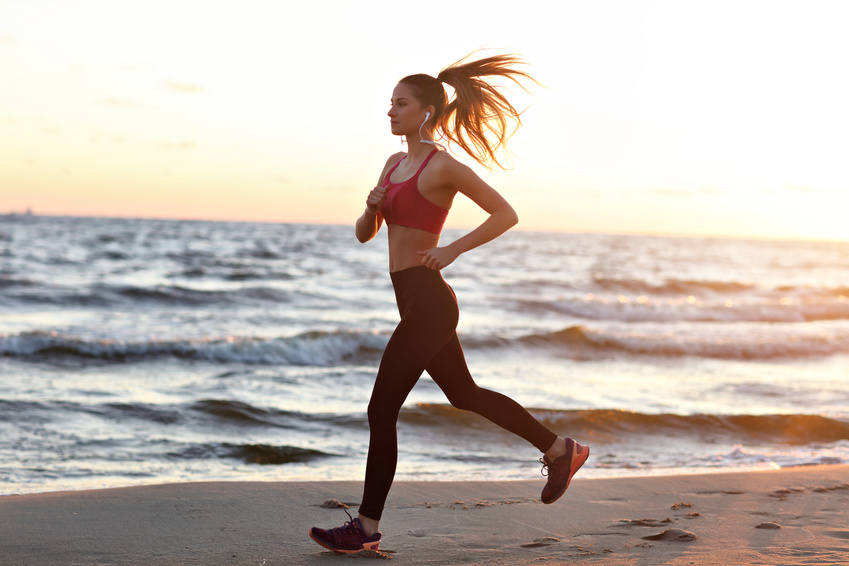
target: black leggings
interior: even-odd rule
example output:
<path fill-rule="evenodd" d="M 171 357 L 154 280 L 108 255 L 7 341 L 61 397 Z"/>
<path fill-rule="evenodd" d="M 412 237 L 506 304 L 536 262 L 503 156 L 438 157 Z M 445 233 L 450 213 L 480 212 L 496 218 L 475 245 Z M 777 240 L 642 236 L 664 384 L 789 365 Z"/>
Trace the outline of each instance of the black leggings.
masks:
<path fill-rule="evenodd" d="M 397 441 L 396 422 L 403 402 L 425 369 L 455 407 L 475 412 L 507 430 L 521 436 L 543 452 L 551 447 L 557 436 L 538 421 L 519 404 L 502 394 L 478 387 L 470 374 L 456 331 L 459 313 L 455 295 L 439 272 L 422 266 L 390 273 L 401 318 L 384 351 L 368 408 L 370 438 L 363 499 L 359 512 L 366 517 L 379 520 L 394 477 L 397 461 Z"/>

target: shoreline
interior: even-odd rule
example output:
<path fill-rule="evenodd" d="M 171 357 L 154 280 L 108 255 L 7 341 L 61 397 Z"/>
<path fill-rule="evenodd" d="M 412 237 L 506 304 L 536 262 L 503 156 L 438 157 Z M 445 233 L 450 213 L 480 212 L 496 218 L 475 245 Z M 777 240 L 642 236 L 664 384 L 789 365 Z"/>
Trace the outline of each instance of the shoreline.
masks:
<path fill-rule="evenodd" d="M 370 558 L 391 558 L 398 564 L 661 564 L 844 564 L 849 553 L 849 465 L 826 465 L 762 471 L 588 479 L 577 477 L 561 500 L 549 506 L 539 502 L 542 479 L 493 482 L 396 481 L 390 493 L 381 528 L 384 534 L 380 552 Z M 0 496 L 0 542 L 4 566 L 62 564 L 161 565 L 186 564 L 220 565 L 335 564 L 346 559 L 315 544 L 306 534 L 310 526 L 334 527 L 348 520 L 342 509 L 321 507 L 328 499 L 350 504 L 354 513 L 361 494 L 361 481 L 288 482 L 202 482 Z"/>
<path fill-rule="evenodd" d="M 774 462 L 757 465 L 730 467 L 681 467 L 652 469 L 624 468 L 582 468 L 579 477 L 585 480 L 627 480 L 641 478 L 658 478 L 678 476 L 730 474 L 771 471 L 796 470 L 824 466 L 840 466 L 849 464 L 802 464 L 787 466 L 780 466 Z M 69 486 L 41 489 L 37 488 L 16 492 L 0 492 L 0 499 L 17 496 L 27 496 L 127 489 L 169 485 L 231 483 L 269 484 L 282 483 L 357 483 L 363 479 L 339 478 L 315 481 L 298 477 L 269 479 L 244 477 L 203 479 L 171 480 L 167 478 L 152 479 L 148 482 L 136 483 L 131 482 L 100 485 L 87 485 L 79 487 Z M 509 477 L 486 480 L 472 477 L 441 479 L 436 479 L 430 474 L 426 479 L 414 476 L 411 477 L 396 473 L 394 484 L 405 483 L 469 483 L 492 482 L 500 483 L 515 482 L 533 482 L 537 475 L 541 478 L 541 474 L 534 474 L 530 477 Z"/>

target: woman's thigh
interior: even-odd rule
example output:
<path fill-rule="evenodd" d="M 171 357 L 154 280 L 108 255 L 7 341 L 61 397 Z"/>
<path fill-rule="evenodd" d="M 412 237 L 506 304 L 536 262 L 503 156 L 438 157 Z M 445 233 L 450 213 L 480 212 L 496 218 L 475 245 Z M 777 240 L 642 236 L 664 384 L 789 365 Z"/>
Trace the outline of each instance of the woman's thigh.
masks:
<path fill-rule="evenodd" d="M 424 277 L 396 282 L 396 293 L 402 318 L 389 340 L 381 361 L 371 401 L 386 404 L 393 410 L 398 410 L 430 361 L 454 335 L 458 317 L 457 303 L 451 290 L 438 274 L 423 273 Z"/>

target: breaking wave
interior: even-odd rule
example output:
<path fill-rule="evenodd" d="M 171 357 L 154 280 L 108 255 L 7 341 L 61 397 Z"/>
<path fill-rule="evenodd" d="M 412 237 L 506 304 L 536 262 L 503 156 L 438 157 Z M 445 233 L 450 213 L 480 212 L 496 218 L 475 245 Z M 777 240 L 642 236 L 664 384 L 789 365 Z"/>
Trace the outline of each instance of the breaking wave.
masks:
<path fill-rule="evenodd" d="M 687 437 L 697 439 L 701 442 L 716 442 L 725 441 L 738 444 L 803 445 L 818 443 L 831 443 L 849 440 L 849 422 L 825 416 L 804 414 L 730 415 L 699 414 L 693 415 L 663 414 L 649 414 L 618 410 L 570 410 L 528 409 L 534 416 L 552 430 L 569 430 L 571 435 L 596 443 L 623 443 L 636 436 L 651 436 L 677 438 Z M 399 422 L 424 427 L 446 426 L 459 428 L 486 422 L 482 417 L 441 404 L 421 404 L 402 410 Z M 501 430 L 493 425 L 493 430 Z"/>
<path fill-rule="evenodd" d="M 222 339 L 125 341 L 84 339 L 56 332 L 35 331 L 0 337 L 0 355 L 26 358 L 41 357 L 71 357 L 116 362 L 142 361 L 165 357 L 207 361 L 255 364 L 326 365 L 356 358 L 361 359 L 375 358 L 384 348 L 388 338 L 376 332 L 363 332 L 341 331 L 337 332 L 313 331 L 295 336 L 267 339 L 248 337 L 230 337 Z"/>
<path fill-rule="evenodd" d="M 711 326 L 678 328 L 663 325 L 571 326 L 560 331 L 509 338 L 472 335 L 460 336 L 465 348 L 470 351 L 477 349 L 515 349 L 542 348 L 553 354 L 580 360 L 616 355 L 751 360 L 779 360 L 823 357 L 849 353 L 849 329 L 842 325 L 809 327 L 803 325 L 791 327 L 752 323 L 723 328 L 721 334 L 713 333 Z M 272 338 L 240 337 L 175 340 L 153 340 L 131 341 L 104 339 L 86 339 L 58 332 L 36 331 L 0 336 L 0 356 L 34 359 L 67 357 L 117 363 L 144 361 L 167 357 L 203 361 L 254 364 L 323 366 L 341 363 L 375 363 L 388 342 L 388 334 L 374 331 L 341 331 L 311 331 L 293 336 Z"/>

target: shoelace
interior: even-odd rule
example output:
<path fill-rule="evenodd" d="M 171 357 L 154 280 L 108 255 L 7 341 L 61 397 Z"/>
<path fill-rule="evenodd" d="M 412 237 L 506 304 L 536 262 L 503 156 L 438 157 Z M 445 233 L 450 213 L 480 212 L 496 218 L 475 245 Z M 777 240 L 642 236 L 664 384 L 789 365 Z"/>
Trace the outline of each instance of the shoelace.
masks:
<path fill-rule="evenodd" d="M 556 482 L 564 480 L 564 474 L 568 473 L 569 467 L 568 465 L 558 465 L 554 462 L 546 462 L 544 458 L 540 458 L 539 460 L 542 465 L 541 475 L 549 477 L 549 481 L 552 481 Z"/>
<path fill-rule="evenodd" d="M 549 476 L 550 472 L 549 466 L 545 459 L 541 457 L 538 461 L 542 464 L 541 475 L 545 476 Z"/>
<path fill-rule="evenodd" d="M 339 535 L 360 535 L 360 529 L 353 523 L 354 519 L 347 510 L 347 509 L 342 508 L 348 516 L 350 520 L 346 522 L 340 527 L 338 527 L 327 530 L 328 534 Z"/>

